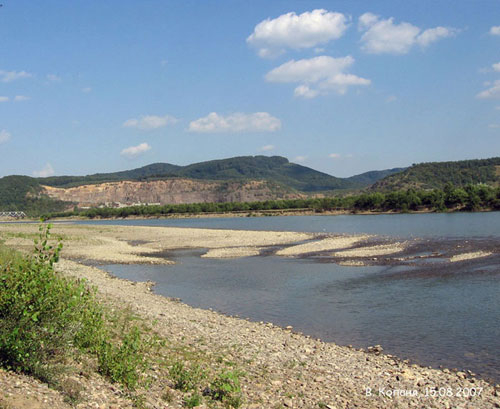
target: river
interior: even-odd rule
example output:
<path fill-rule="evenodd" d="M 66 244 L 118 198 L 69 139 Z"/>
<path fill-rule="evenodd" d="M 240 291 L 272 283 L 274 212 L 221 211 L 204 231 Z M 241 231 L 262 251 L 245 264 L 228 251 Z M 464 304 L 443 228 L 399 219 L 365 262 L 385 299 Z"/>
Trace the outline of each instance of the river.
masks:
<path fill-rule="evenodd" d="M 386 352 L 424 365 L 469 369 L 483 377 L 500 382 L 500 256 L 452 264 L 444 260 L 437 259 L 419 266 L 385 265 L 349 267 L 318 259 L 283 258 L 272 255 L 227 260 L 199 258 L 204 249 L 174 251 L 166 256 L 176 260 L 176 265 L 107 265 L 103 268 L 119 277 L 140 281 L 151 280 L 157 283 L 153 291 L 166 296 L 180 298 L 189 305 L 206 308 L 259 321 L 268 321 L 282 326 L 291 325 L 297 330 L 328 341 L 365 348 L 380 343 Z M 276 230 L 345 233 L 367 233 L 428 242 L 429 250 L 463 241 L 480 247 L 486 245 L 495 248 L 500 244 L 500 212 L 481 213 L 314 216 L 254 217 L 91 221 L 86 223 L 263 230 Z"/>

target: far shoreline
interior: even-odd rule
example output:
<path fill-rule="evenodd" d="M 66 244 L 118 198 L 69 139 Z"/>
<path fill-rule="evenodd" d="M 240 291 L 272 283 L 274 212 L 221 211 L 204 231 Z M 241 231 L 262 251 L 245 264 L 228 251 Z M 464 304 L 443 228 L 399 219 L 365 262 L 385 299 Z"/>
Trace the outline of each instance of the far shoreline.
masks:
<path fill-rule="evenodd" d="M 339 216 L 344 215 L 348 216 L 352 215 L 367 216 L 379 215 L 418 214 L 443 214 L 466 213 L 472 214 L 477 213 L 484 213 L 497 212 L 500 210 L 490 209 L 482 209 L 470 211 L 459 209 L 443 211 L 438 211 L 430 209 L 399 211 L 363 211 L 343 210 L 317 211 L 309 209 L 281 209 L 279 210 L 237 211 L 227 212 L 210 212 L 188 213 L 179 213 L 152 215 L 132 215 L 124 217 L 115 216 L 107 217 L 98 216 L 94 217 L 73 216 L 63 217 L 46 218 L 40 217 L 46 222 L 51 222 L 101 220 L 139 220 L 162 219 L 181 219 L 214 218 L 229 218 L 262 217 L 289 216 Z M 0 218 L 0 223 L 33 222 L 39 222 L 41 218 L 28 217 L 22 219 L 4 218 Z"/>

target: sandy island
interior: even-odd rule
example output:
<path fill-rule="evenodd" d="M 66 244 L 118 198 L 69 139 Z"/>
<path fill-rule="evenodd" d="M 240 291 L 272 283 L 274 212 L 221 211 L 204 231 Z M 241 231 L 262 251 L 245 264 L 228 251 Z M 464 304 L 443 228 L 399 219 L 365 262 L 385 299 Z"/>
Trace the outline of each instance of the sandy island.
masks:
<path fill-rule="evenodd" d="M 118 306 L 128 305 L 134 312 L 155 324 L 154 328 L 167 339 L 178 341 L 208 356 L 216 356 L 221 352 L 245 371 L 243 386 L 244 408 L 469 408 L 500 408 L 500 388 L 462 372 L 456 373 L 407 364 L 392 356 L 380 354 L 378 347 L 367 352 L 323 342 L 268 323 L 258 323 L 219 314 L 212 311 L 194 308 L 152 293 L 148 283 L 136 283 L 112 277 L 101 269 L 80 264 L 80 260 L 103 262 L 136 263 L 168 263 L 168 251 L 180 248 L 205 248 L 214 255 L 228 257 L 233 253 L 248 256 L 271 246 L 280 246 L 289 251 L 280 250 L 285 255 L 314 251 L 347 248 L 360 241 L 360 237 L 343 237 L 341 244 L 338 237 L 326 237 L 324 245 L 319 241 L 303 242 L 319 238 L 316 234 L 284 232 L 263 232 L 155 227 L 91 226 L 57 225 L 53 229 L 54 236 L 63 235 L 65 245 L 62 258 L 57 267 L 64 274 L 87 279 L 107 301 Z M 53 408 L 67 408 L 56 393 L 25 377 L 0 371 L 0 379 L 3 385 L 0 395 L 7 402 L 15 402 L 17 385 L 22 385 L 22 392 L 44 397 L 38 405 L 17 407 Z M 0 236 L 8 245 L 23 249 L 30 248 L 37 229 L 36 225 L 9 224 L 0 226 Z M 128 408 L 118 399 L 116 388 L 100 385 L 98 402 L 91 396 L 77 408 Z M 146 407 L 181 407 L 182 401 L 162 405 L 153 387 Z M 433 392 L 440 388 L 450 389 L 453 397 Z M 476 391 L 475 396 L 464 396 L 464 391 Z M 378 248 L 378 254 L 386 254 L 387 249 Z M 115 405 L 97 403 L 102 402 L 119 402 Z M 368 254 L 374 254 L 368 243 Z M 392 245 L 399 250 L 401 243 Z"/>

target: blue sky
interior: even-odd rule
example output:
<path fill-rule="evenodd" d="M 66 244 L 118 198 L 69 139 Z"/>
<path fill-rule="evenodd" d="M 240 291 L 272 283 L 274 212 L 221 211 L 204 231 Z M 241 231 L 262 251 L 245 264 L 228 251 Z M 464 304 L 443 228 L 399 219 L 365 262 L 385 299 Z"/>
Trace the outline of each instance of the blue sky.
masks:
<path fill-rule="evenodd" d="M 241 155 L 282 155 L 295 162 L 338 176 L 348 176 L 370 170 L 412 165 L 412 163 L 500 156 L 500 0 L 395 1 L 235 0 L 121 1 L 4 0 L 0 15 L 0 176 L 11 174 L 43 175 L 84 174 L 129 169 L 155 162 L 183 164 Z"/>

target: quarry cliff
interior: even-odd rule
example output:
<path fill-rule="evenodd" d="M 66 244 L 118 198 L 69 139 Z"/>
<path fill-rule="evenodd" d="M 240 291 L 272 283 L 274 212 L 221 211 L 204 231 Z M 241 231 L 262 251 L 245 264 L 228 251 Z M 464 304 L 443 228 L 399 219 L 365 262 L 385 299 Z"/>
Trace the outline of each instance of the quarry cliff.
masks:
<path fill-rule="evenodd" d="M 267 200 L 300 198 L 305 196 L 288 188 L 272 182 L 262 180 L 238 181 L 209 181 L 178 178 L 149 181 L 123 181 L 84 185 L 66 188 L 61 188 L 49 186 L 42 186 L 42 193 L 53 199 L 74 203 L 81 207 L 92 207 L 100 205 L 110 205 L 114 204 L 131 205 L 140 203 L 157 204 L 173 204 L 219 202 L 246 202 Z"/>

